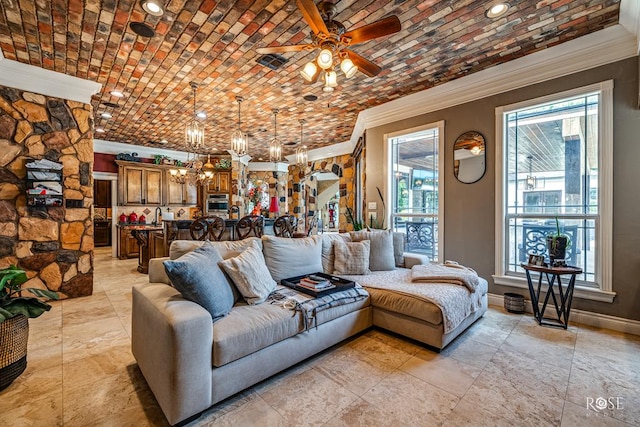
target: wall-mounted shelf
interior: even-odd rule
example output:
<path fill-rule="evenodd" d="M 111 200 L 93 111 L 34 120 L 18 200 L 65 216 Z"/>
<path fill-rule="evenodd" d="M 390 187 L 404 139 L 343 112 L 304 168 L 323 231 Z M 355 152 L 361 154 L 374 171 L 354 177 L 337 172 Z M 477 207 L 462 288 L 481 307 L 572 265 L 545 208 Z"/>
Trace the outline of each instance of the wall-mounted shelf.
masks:
<path fill-rule="evenodd" d="M 26 180 L 27 204 L 32 214 L 39 213 L 42 215 L 47 215 L 46 208 L 51 207 L 63 207 L 62 168 L 62 164 L 49 162 L 53 167 L 48 168 L 36 167 L 27 164 L 26 168 L 27 174 Z M 53 166 L 59 164 L 60 168 Z M 35 161 L 31 164 L 35 164 L 39 161 Z"/>

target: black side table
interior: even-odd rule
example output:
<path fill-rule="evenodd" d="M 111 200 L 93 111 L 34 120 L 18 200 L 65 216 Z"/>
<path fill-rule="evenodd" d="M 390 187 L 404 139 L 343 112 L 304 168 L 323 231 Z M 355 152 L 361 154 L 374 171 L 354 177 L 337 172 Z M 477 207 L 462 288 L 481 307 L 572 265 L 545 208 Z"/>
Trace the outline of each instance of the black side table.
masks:
<path fill-rule="evenodd" d="M 575 267 L 546 267 L 527 264 L 521 264 L 521 266 L 526 272 L 527 280 L 535 319 L 542 325 L 567 328 L 575 283 L 576 275 L 582 273 L 582 269 Z M 543 317 L 551 296 L 556 311 L 557 319 Z M 543 283 L 543 276 L 545 276 L 547 285 L 546 296 L 543 303 L 542 309 L 539 308 L 539 301 Z M 537 291 L 533 285 L 531 275 L 531 272 L 539 272 Z M 560 277 L 564 275 L 570 275 L 569 283 L 564 290 Z M 558 298 L 553 287 L 557 284 Z"/>

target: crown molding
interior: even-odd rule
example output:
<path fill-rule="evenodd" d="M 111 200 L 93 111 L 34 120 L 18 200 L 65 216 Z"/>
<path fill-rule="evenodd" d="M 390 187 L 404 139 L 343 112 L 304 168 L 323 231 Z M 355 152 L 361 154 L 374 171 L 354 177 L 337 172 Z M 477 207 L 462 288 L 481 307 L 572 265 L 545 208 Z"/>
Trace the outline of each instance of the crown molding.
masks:
<path fill-rule="evenodd" d="M 359 137 L 368 129 L 461 104 L 589 69 L 638 55 L 638 39 L 622 25 L 616 25 L 602 30 L 478 72 L 368 109 L 359 113 L 349 143 L 354 148 Z M 640 8 L 636 3 L 636 10 Z M 638 25 L 637 17 L 634 21 Z"/>
<path fill-rule="evenodd" d="M 156 155 L 163 155 L 178 160 L 187 160 L 188 154 L 189 153 L 166 149 L 135 145 L 98 139 L 94 139 L 94 153 L 113 154 L 125 153 L 129 154 L 133 153 L 137 153 L 136 156 L 143 158 L 152 158 Z"/>
<path fill-rule="evenodd" d="M 349 140 L 345 142 L 339 143 L 314 149 L 308 151 L 308 161 L 310 162 L 342 155 L 347 154 L 351 154 L 354 147 Z M 290 164 L 295 164 L 297 159 L 295 154 L 290 154 L 292 155 L 285 156 Z"/>
<path fill-rule="evenodd" d="M 0 50 L 0 85 L 15 88 L 21 90 L 53 97 L 76 101 L 82 103 L 89 104 L 92 96 L 100 91 L 103 86 L 99 83 L 71 76 L 61 73 L 41 68 L 5 58 Z"/>
<path fill-rule="evenodd" d="M 284 172 L 288 172 L 289 163 L 281 162 L 250 162 L 248 166 L 249 171 L 267 171 Z"/>
<path fill-rule="evenodd" d="M 636 53 L 640 52 L 640 3 L 636 0 L 622 0 L 620 4 L 619 19 L 619 23 L 633 35 L 636 37 Z"/>

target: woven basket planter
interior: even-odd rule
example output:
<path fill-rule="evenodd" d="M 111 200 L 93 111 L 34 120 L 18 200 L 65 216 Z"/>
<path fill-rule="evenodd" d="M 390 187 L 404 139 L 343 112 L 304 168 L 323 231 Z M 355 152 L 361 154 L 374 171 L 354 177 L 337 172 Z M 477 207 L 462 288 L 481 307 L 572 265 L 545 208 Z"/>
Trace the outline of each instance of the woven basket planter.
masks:
<path fill-rule="evenodd" d="M 512 313 L 516 313 L 521 314 L 525 312 L 525 301 L 523 296 L 518 294 L 512 293 L 504 293 L 504 308 L 508 311 Z"/>
<path fill-rule="evenodd" d="M 29 328 L 27 316 L 19 315 L 0 323 L 0 391 L 7 387 L 18 377 L 23 373 L 27 365 L 27 348 Z"/>

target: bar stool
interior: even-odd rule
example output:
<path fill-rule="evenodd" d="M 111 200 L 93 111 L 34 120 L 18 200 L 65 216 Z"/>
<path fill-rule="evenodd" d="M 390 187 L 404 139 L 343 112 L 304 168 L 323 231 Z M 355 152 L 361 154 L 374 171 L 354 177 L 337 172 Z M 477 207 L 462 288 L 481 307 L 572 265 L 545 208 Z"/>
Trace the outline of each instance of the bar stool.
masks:
<path fill-rule="evenodd" d="M 220 241 L 226 228 L 224 219 L 217 216 L 207 216 L 205 217 L 200 217 L 193 222 L 189 228 L 190 234 L 193 240 L 209 240 Z"/>
<path fill-rule="evenodd" d="M 236 236 L 237 240 L 241 240 L 251 236 L 260 237 L 264 234 L 264 217 L 260 215 L 247 215 L 239 220 L 236 225 Z"/>

